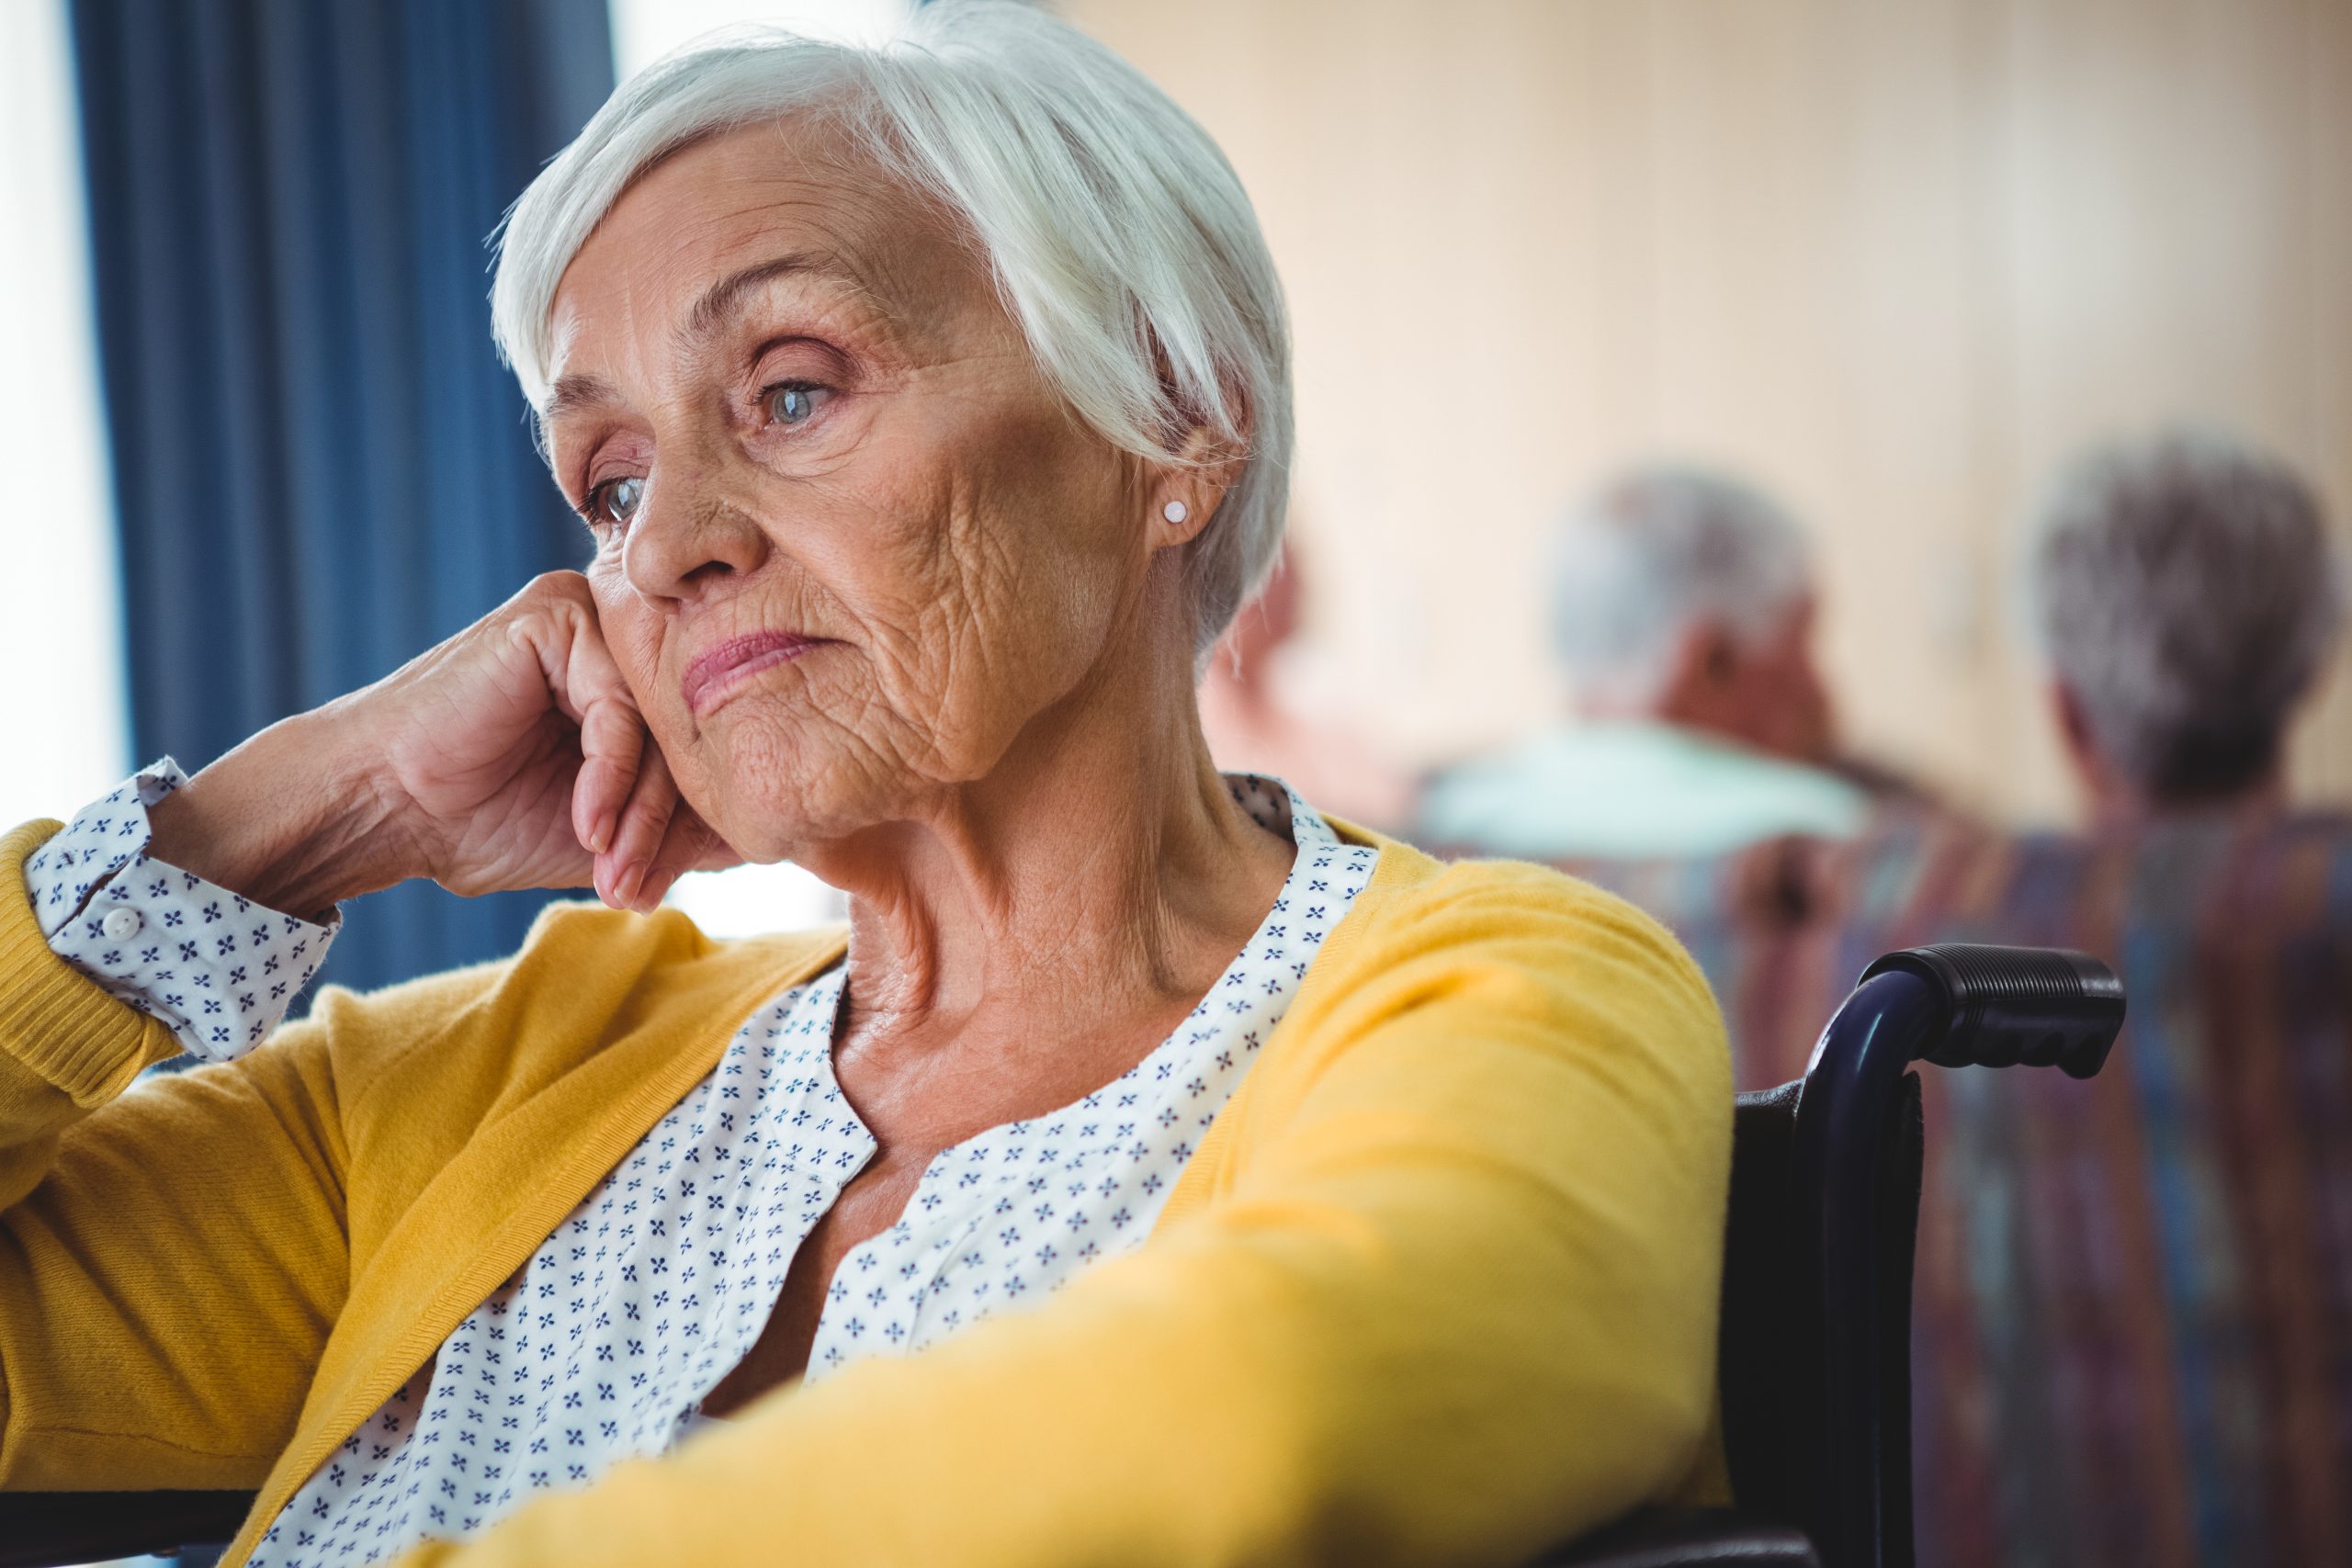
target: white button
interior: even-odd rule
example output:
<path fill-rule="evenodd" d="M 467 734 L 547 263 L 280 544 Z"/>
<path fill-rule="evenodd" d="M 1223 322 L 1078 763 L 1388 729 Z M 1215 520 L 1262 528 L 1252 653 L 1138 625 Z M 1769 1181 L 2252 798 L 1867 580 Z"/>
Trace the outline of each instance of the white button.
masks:
<path fill-rule="evenodd" d="M 117 908 L 107 913 L 101 923 L 101 929 L 107 939 L 118 942 L 126 940 L 136 934 L 143 926 L 143 918 L 138 911 L 129 908 Z"/>

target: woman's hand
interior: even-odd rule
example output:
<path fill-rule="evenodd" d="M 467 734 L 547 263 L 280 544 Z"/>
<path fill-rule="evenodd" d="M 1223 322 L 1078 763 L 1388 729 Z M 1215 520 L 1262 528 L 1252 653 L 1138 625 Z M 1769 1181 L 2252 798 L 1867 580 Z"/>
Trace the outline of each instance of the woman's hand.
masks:
<path fill-rule="evenodd" d="M 586 580 L 575 572 L 545 574 L 492 615 L 348 701 L 375 735 L 397 797 L 397 816 L 435 880 L 458 893 L 593 884 L 616 907 L 651 908 L 680 871 L 735 859 L 684 803 L 605 642 Z"/>
<path fill-rule="evenodd" d="M 153 855 L 273 907 L 304 913 L 410 877 L 427 876 L 460 894 L 590 885 L 613 907 L 651 909 L 681 871 L 734 863 L 737 858 L 683 801 L 604 640 L 586 581 L 575 572 L 545 574 L 492 614 L 373 685 L 269 729 L 208 768 L 154 809 Z"/>

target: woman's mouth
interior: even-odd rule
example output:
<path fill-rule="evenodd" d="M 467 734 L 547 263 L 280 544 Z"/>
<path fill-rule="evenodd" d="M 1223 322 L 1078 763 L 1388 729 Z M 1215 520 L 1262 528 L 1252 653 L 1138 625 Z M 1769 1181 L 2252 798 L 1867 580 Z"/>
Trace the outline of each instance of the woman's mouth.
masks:
<path fill-rule="evenodd" d="M 828 640 L 788 632 L 763 632 L 729 639 L 698 656 L 688 665 L 682 681 L 683 694 L 696 717 L 706 716 L 759 671 L 797 658 Z"/>

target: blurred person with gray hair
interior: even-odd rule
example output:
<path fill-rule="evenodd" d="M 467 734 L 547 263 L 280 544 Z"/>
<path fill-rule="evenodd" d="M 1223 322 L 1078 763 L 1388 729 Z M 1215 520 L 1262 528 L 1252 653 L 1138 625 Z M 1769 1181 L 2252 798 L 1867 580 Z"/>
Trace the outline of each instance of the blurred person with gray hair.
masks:
<path fill-rule="evenodd" d="M 1421 836 L 1429 840 L 1535 859 L 1705 856 L 1792 832 L 1844 838 L 1860 829 L 1871 807 L 1868 792 L 1832 771 L 1833 710 L 1812 652 L 1815 598 L 1811 556 L 1802 532 L 1782 508 L 1758 491 L 1732 478 L 1681 465 L 1649 465 L 1621 476 L 1567 511 L 1555 547 L 1551 588 L 1552 644 L 1575 692 L 1576 717 L 1437 776 L 1422 802 Z"/>
<path fill-rule="evenodd" d="M 2063 469 L 2041 507 L 2030 559 L 2033 614 L 2049 667 L 2052 696 L 2068 754 L 2099 823 L 2126 824 L 2178 809 L 2282 806 L 2285 739 L 2295 715 L 2333 650 L 2344 615 L 2344 581 L 2317 496 L 2286 463 L 2211 430 L 2182 428 L 2093 450 Z"/>

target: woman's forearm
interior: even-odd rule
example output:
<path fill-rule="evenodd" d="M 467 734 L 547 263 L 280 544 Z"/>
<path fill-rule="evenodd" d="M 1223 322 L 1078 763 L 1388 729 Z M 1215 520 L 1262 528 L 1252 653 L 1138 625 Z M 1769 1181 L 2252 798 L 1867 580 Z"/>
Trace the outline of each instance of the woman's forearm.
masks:
<path fill-rule="evenodd" d="M 400 827 L 391 795 L 367 746 L 354 738 L 334 705 L 272 725 L 220 759 L 152 809 L 151 859 L 187 871 L 267 908 L 314 918 L 341 901 L 425 874 L 414 843 Z"/>

